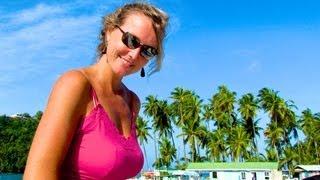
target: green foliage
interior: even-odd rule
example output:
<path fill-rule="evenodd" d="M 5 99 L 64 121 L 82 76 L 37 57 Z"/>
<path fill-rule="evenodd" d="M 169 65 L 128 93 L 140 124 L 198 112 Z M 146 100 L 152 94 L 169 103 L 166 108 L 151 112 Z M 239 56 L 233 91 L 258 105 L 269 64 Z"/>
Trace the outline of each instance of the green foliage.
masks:
<path fill-rule="evenodd" d="M 217 128 L 230 128 L 228 127 L 233 126 L 237 125 L 237 121 L 235 112 L 234 111 L 234 106 L 236 102 L 236 93 L 232 91 L 230 91 L 227 87 L 223 85 L 218 87 L 218 92 L 212 96 L 212 99 L 210 99 L 211 107 L 213 116 L 216 121 L 216 124 Z"/>
<path fill-rule="evenodd" d="M 24 170 L 27 158 L 27 156 L 35 130 L 39 121 L 39 120 L 32 118 L 29 114 L 25 113 L 17 116 L 13 118 L 5 115 L 0 116 L 0 172 L 7 173 L 22 173 Z"/>
<path fill-rule="evenodd" d="M 162 164 L 163 165 L 167 168 L 169 168 L 171 164 L 176 157 L 176 151 L 177 151 L 175 147 L 173 146 L 172 145 L 168 139 L 164 138 L 162 138 L 160 142 L 160 152 Z"/>

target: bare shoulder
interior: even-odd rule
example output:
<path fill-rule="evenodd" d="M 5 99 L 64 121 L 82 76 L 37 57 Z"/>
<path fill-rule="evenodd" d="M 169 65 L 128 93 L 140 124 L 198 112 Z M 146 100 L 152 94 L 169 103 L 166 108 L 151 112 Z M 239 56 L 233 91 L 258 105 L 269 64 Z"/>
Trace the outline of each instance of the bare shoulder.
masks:
<path fill-rule="evenodd" d="M 59 103 L 61 106 L 61 103 L 68 106 L 69 107 L 73 107 L 77 109 L 83 109 L 79 106 L 86 104 L 82 102 L 84 102 L 87 96 L 89 98 L 90 83 L 83 73 L 81 71 L 77 70 L 71 70 L 61 75 L 56 82 L 52 90 L 51 94 L 49 98 L 49 105 L 51 101 L 52 102 L 61 102 Z"/>
<path fill-rule="evenodd" d="M 71 70 L 61 75 L 57 81 L 55 85 L 55 87 L 62 87 L 69 88 L 67 87 L 73 88 L 78 87 L 76 88 L 81 88 L 80 90 L 87 87 L 90 84 L 88 80 L 83 73 L 79 70 Z"/>

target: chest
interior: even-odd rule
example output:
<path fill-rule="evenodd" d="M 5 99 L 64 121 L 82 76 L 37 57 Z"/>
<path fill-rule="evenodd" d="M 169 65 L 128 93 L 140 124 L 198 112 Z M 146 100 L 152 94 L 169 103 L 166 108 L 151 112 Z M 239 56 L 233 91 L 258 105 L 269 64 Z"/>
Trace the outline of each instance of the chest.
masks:
<path fill-rule="evenodd" d="M 112 121 L 121 134 L 127 137 L 129 136 L 131 128 L 131 121 L 133 117 L 133 115 L 130 104 L 130 100 L 128 98 L 120 96 L 115 96 L 111 97 L 103 98 L 103 100 L 99 102 L 109 117 L 110 121 Z"/>
<path fill-rule="evenodd" d="M 81 179 L 126 179 L 134 176 L 141 170 L 143 163 L 143 156 L 137 141 L 135 133 L 133 133 L 131 137 L 127 139 L 120 136 L 115 130 L 113 126 L 105 115 L 105 112 L 100 105 L 92 112 L 93 116 L 89 116 L 84 119 L 84 123 L 80 128 L 79 134 L 75 137 L 65 162 L 67 176 L 71 172 L 77 174 L 71 175 L 74 177 L 83 177 Z M 80 178 L 73 178 L 69 177 L 64 179 L 78 179 Z M 74 169 L 72 171 L 68 168 Z"/>

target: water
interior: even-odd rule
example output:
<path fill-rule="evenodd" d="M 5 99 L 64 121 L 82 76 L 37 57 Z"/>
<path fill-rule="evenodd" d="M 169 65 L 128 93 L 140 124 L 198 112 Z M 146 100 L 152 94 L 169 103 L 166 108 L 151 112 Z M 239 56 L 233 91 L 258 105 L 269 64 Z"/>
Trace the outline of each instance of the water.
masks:
<path fill-rule="evenodd" d="M 22 174 L 4 174 L 0 173 L 0 180 L 22 180 Z"/>

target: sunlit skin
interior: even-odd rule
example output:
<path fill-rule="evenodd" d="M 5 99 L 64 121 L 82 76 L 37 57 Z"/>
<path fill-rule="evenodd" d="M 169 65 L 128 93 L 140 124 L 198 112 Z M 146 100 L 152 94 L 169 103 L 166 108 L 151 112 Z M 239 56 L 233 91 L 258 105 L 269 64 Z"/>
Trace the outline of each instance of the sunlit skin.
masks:
<path fill-rule="evenodd" d="M 24 175 L 24 179 L 30 179 L 34 180 L 39 179 L 59 179 L 59 171 L 67 152 L 73 136 L 76 131 L 81 119 L 89 114 L 94 107 L 90 93 L 91 86 L 93 87 L 96 93 L 100 103 L 115 124 L 119 131 L 124 137 L 128 137 L 130 133 L 131 122 L 132 114 L 138 115 L 140 107 L 140 102 L 138 97 L 132 91 L 128 90 L 122 82 L 123 77 L 134 73 L 138 71 L 149 61 L 140 55 L 140 48 L 134 49 L 129 48 L 121 41 L 122 33 L 118 28 L 107 30 L 106 40 L 107 42 L 107 53 L 102 56 L 95 65 L 84 68 L 70 71 L 62 75 L 55 84 L 50 95 L 47 106 L 38 127 L 30 150 Z M 128 15 L 124 23 L 120 26 L 125 32 L 129 32 L 139 38 L 140 42 L 150 46 L 157 47 L 157 41 L 155 32 L 153 28 L 151 19 L 141 14 L 135 14 Z"/>

